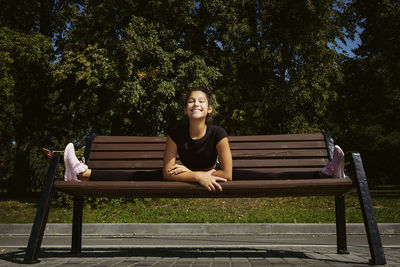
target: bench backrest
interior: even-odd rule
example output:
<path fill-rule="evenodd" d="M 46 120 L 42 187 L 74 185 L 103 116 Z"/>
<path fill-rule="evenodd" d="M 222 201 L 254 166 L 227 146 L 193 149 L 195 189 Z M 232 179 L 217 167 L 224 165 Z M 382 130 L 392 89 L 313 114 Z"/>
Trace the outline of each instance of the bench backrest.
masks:
<path fill-rule="evenodd" d="M 294 171 L 309 171 L 320 170 L 329 160 L 329 155 L 326 138 L 328 137 L 320 133 L 315 134 L 298 134 L 276 135 L 242 136 L 230 136 L 229 140 L 232 153 L 234 168 L 261 171 L 277 172 Z M 166 138 L 162 137 L 105 136 L 96 136 L 91 144 L 90 153 L 88 160 L 89 168 L 98 169 L 131 170 L 153 170 L 158 168 L 162 168 L 162 163 Z"/>

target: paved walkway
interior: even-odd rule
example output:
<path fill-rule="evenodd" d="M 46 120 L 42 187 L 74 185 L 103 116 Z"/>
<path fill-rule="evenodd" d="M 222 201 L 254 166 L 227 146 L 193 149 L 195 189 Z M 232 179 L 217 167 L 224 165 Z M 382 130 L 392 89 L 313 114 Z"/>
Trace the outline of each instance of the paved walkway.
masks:
<path fill-rule="evenodd" d="M 121 235 L 105 234 L 85 234 L 83 238 L 83 250 L 81 254 L 75 255 L 69 252 L 70 241 L 71 237 L 62 230 L 62 226 L 58 226 L 59 233 L 49 231 L 44 238 L 39 256 L 40 262 L 33 266 L 368 266 L 369 251 L 365 235 L 351 232 L 348 236 L 348 249 L 350 253 L 340 255 L 336 253 L 336 235 L 328 232 L 321 233 L 317 224 L 314 228 L 316 233 L 297 233 L 291 225 L 287 230 L 292 234 L 273 233 L 267 234 L 250 234 L 240 233 L 222 234 L 208 233 L 199 235 L 189 234 L 177 234 L 172 235 L 158 234 L 125 234 Z M 0 230 L 0 266 L 17 266 L 22 263 L 26 246 L 29 236 L 20 229 L 6 234 L 1 230 L 11 226 L 3 225 Z M 381 230 L 383 243 L 388 266 L 400 266 L 400 234 L 393 231 L 393 227 Z M 177 233 L 179 232 L 179 227 L 186 229 L 191 226 L 176 224 L 175 228 Z M 275 225 L 274 227 L 280 226 L 283 231 L 285 225 Z M 300 225 L 299 229 L 306 227 Z M 91 224 L 84 227 L 90 228 Z M 164 225 L 158 225 L 161 229 Z M 225 225 L 229 228 L 233 225 Z M 107 224 L 102 226 L 107 228 Z"/>

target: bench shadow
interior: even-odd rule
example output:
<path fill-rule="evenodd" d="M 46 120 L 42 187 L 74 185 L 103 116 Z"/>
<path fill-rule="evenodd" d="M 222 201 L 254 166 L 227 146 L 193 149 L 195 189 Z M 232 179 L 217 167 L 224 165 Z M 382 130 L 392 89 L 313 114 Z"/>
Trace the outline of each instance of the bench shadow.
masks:
<path fill-rule="evenodd" d="M 172 258 L 179 258 L 183 259 L 188 258 L 265 258 L 293 258 L 315 260 L 316 264 L 325 262 L 348 264 L 368 264 L 368 262 L 363 263 L 344 260 L 343 261 L 334 259 L 320 259 L 307 256 L 304 252 L 293 251 L 274 249 L 250 249 L 245 247 L 232 249 L 210 248 L 180 248 L 176 247 L 158 248 L 105 248 L 84 248 L 81 253 L 73 254 L 68 249 L 58 248 L 42 248 L 39 253 L 39 259 L 37 263 L 44 259 L 54 258 L 57 259 L 64 259 L 67 261 L 76 260 L 78 264 L 80 258 L 102 258 L 127 257 L 126 261 L 141 261 L 136 259 L 129 260 L 129 257 L 149 257 Z M 11 252 L 0 254 L 0 259 L 12 263 L 23 264 L 26 248 L 19 248 L 18 250 Z"/>

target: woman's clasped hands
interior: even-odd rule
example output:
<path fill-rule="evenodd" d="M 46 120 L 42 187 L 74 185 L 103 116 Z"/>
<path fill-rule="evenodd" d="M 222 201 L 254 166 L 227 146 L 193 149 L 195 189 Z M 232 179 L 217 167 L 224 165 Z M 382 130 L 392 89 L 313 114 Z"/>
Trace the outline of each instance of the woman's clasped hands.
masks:
<path fill-rule="evenodd" d="M 168 174 L 171 175 L 178 175 L 178 174 L 190 171 L 191 170 L 186 167 L 186 166 L 178 164 L 176 164 L 169 169 L 168 170 Z"/>
<path fill-rule="evenodd" d="M 228 180 L 227 179 L 220 177 L 211 175 L 217 170 L 213 169 L 212 169 L 208 171 L 202 171 L 194 172 L 195 176 L 195 178 L 200 185 L 201 185 L 210 191 L 215 191 L 217 190 L 222 191 L 223 190 L 221 186 L 218 182 L 225 182 Z M 192 171 L 186 167 L 186 166 L 178 164 L 176 164 L 169 169 L 168 168 L 168 173 L 171 175 L 177 175 L 185 172 Z"/>

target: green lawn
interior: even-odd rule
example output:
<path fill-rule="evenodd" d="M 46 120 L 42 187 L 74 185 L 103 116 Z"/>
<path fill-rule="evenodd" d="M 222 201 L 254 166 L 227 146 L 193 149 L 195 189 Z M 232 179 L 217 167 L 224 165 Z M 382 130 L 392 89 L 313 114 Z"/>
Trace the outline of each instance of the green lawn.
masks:
<path fill-rule="evenodd" d="M 84 223 L 196 223 L 312 223 L 335 223 L 334 202 L 334 197 L 292 197 L 289 198 L 204 199 L 96 199 L 90 199 L 85 206 L 83 219 Z M 2 196 L 0 200 L 0 223 L 33 223 L 39 198 L 37 196 L 21 199 Z M 400 189 L 386 188 L 372 191 L 372 199 L 378 223 L 400 223 Z M 72 201 L 64 195 L 53 203 L 49 216 L 48 223 L 70 223 L 72 219 Z M 363 221 L 356 194 L 352 193 L 346 197 L 346 220 L 350 223 L 359 223 Z"/>

